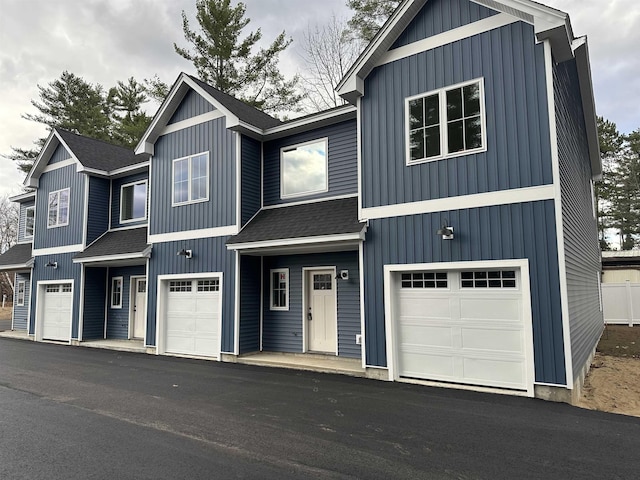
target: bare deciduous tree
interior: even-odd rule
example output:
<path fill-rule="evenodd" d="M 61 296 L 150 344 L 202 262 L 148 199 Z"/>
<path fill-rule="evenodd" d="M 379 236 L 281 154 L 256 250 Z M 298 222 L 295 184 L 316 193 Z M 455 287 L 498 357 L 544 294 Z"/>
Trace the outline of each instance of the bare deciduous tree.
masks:
<path fill-rule="evenodd" d="M 0 253 L 3 253 L 17 242 L 18 232 L 18 228 L 19 208 L 17 204 L 10 202 L 6 196 L 0 198 Z M 5 292 L 13 292 L 14 286 L 11 275 L 4 271 L 0 276 L 0 291 Z M 0 294 L 0 303 L 2 298 Z"/>

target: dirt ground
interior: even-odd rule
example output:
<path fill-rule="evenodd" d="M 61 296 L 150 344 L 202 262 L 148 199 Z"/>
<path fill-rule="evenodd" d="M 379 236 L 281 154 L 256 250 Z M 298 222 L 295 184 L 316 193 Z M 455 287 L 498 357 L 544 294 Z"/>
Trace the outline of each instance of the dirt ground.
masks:
<path fill-rule="evenodd" d="M 12 307 L 8 306 L 3 309 L 0 304 L 0 320 L 4 320 L 11 319 Z"/>
<path fill-rule="evenodd" d="M 585 382 L 581 399 L 578 405 L 584 408 L 640 417 L 640 326 L 631 327 L 608 325 L 598 345 L 597 352 Z"/>

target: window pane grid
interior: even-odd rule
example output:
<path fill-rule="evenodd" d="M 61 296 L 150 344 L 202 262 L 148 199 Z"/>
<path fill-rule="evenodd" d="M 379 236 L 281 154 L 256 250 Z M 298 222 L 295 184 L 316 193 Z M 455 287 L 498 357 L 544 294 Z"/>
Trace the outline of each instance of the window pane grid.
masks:
<path fill-rule="evenodd" d="M 199 280 L 197 283 L 197 292 L 210 292 L 219 291 L 219 280 L 215 279 L 210 280 Z"/>
<path fill-rule="evenodd" d="M 192 282 L 190 281 L 170 281 L 169 284 L 169 291 L 172 292 L 191 292 L 192 290 Z"/>
<path fill-rule="evenodd" d="M 271 273 L 271 309 L 288 309 L 288 301 L 287 297 L 288 291 L 288 270 L 273 270 Z"/>
<path fill-rule="evenodd" d="M 332 274 L 313 274 L 313 290 L 332 290 Z"/>
<path fill-rule="evenodd" d="M 516 274 L 515 270 L 495 270 L 491 271 L 465 271 L 461 272 L 461 288 L 516 288 Z"/>
<path fill-rule="evenodd" d="M 441 288 L 445 289 L 448 288 L 448 276 L 447 272 L 414 272 L 410 273 L 403 273 L 401 276 L 401 284 L 402 288 Z"/>

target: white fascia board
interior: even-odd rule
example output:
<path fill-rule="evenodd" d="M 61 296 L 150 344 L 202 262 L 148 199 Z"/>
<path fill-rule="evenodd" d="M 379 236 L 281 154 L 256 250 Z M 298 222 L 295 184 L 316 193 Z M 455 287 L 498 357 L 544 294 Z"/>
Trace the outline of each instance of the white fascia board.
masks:
<path fill-rule="evenodd" d="M 141 162 L 136 164 L 120 168 L 109 172 L 110 177 L 116 176 L 120 176 L 135 172 L 135 171 L 140 170 L 148 169 L 151 161 Z"/>
<path fill-rule="evenodd" d="M 92 168 L 86 167 L 82 165 L 79 165 L 77 172 L 95 176 L 104 177 L 108 177 L 110 172 L 106 171 Z"/>
<path fill-rule="evenodd" d="M 295 133 L 300 130 L 305 130 L 309 128 L 315 128 L 336 123 L 356 117 L 357 110 L 355 106 L 347 104 L 335 109 L 320 112 L 316 114 L 306 116 L 302 118 L 292 120 L 282 125 L 270 128 L 263 131 L 264 140 L 269 140 L 278 138 Z"/>
<path fill-rule="evenodd" d="M 204 123 L 223 117 L 223 114 L 220 110 L 216 109 L 215 110 L 189 118 L 188 119 L 167 125 L 159 134 L 159 136 L 165 135 L 198 125 Z"/>
<path fill-rule="evenodd" d="M 323 236 L 306 237 L 281 239 L 233 244 L 227 244 L 227 249 L 232 250 L 264 249 L 278 247 L 288 247 L 304 245 L 319 244 L 354 241 L 355 242 L 363 241 L 365 239 L 366 227 L 362 231 L 355 233 L 340 234 Z"/>
<path fill-rule="evenodd" d="M 152 247 L 150 246 L 141 252 L 132 253 L 116 255 L 110 255 L 93 257 L 89 257 L 77 259 L 72 260 L 73 263 L 81 264 L 94 263 L 109 262 L 125 260 L 145 259 L 150 257 Z"/>
<path fill-rule="evenodd" d="M 38 249 L 32 249 L 32 256 L 40 256 L 60 254 L 81 252 L 84 248 L 84 244 L 76 244 L 74 245 L 70 245 L 59 247 L 46 248 Z"/>
<path fill-rule="evenodd" d="M 232 225 L 233 226 L 217 227 L 204 229 L 166 233 L 162 234 L 152 234 L 148 235 L 148 243 L 160 243 L 178 241 L 186 241 L 195 239 L 212 238 L 235 235 L 239 232 L 238 226 Z"/>
<path fill-rule="evenodd" d="M 8 197 L 8 200 L 12 202 L 21 202 L 33 199 L 35 199 L 35 191 L 29 191 L 31 192 L 27 192 L 19 194 L 14 196 Z"/>
<path fill-rule="evenodd" d="M 5 265 L 0 266 L 0 271 L 12 271 L 27 270 L 33 267 L 33 259 L 30 260 L 30 261 L 23 264 L 19 264 Z"/>
<path fill-rule="evenodd" d="M 42 172 L 59 144 L 64 144 L 59 136 L 54 129 L 52 129 L 40 153 L 36 159 L 31 169 L 24 180 L 23 185 L 27 187 L 36 188 L 38 187 L 38 180 Z M 65 144 L 65 147 L 73 158 L 73 154 Z"/>

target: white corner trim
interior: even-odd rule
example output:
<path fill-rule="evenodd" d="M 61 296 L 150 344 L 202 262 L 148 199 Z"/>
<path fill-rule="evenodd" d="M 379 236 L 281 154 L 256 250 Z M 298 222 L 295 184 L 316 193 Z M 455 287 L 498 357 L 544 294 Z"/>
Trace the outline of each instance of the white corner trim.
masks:
<path fill-rule="evenodd" d="M 357 194 L 358 200 L 357 204 L 358 212 L 358 219 L 362 218 L 362 147 L 362 100 L 359 96 L 356 101 L 357 113 L 356 125 L 357 133 Z"/>
<path fill-rule="evenodd" d="M 241 301 L 240 268 L 241 270 L 240 256 L 240 252 L 235 252 L 235 289 L 234 293 L 235 297 L 234 308 L 234 354 L 239 356 L 240 342 L 239 338 L 240 332 L 240 323 Z M 220 328 L 219 335 L 222 336 L 221 326 Z M 223 303 L 222 298 L 220 298 L 220 303 Z M 222 350 L 221 345 L 220 346 L 220 350 Z"/>
<path fill-rule="evenodd" d="M 570 333 L 570 320 L 568 302 L 568 292 L 566 270 L 566 262 L 564 244 L 564 235 L 562 213 L 562 204 L 560 171 L 556 120 L 555 111 L 555 101 L 553 79 L 553 62 L 551 41 L 547 39 L 544 43 L 547 96 L 548 102 L 551 154 L 552 162 L 556 232 L 558 256 L 560 291 L 564 349 L 567 388 L 572 389 L 574 384 L 572 353 Z"/>
<path fill-rule="evenodd" d="M 58 247 L 35 249 L 32 250 L 32 256 L 36 257 L 37 256 L 53 255 L 58 254 L 74 253 L 83 251 L 85 245 L 81 244 L 77 244 L 73 245 L 69 245 Z"/>
<path fill-rule="evenodd" d="M 159 234 L 152 234 L 148 236 L 148 243 L 158 243 L 189 240 L 196 239 L 211 238 L 235 235 L 240 231 L 236 225 L 231 226 L 219 227 L 204 229 L 184 231 Z"/>
<path fill-rule="evenodd" d="M 555 195 L 554 185 L 545 185 L 543 186 L 529 187 L 467 195 L 414 202 L 376 207 L 363 208 L 361 221 L 366 220 L 448 211 L 502 205 L 522 203 L 554 199 Z"/>
<path fill-rule="evenodd" d="M 366 360 L 366 338 L 365 293 L 364 278 L 365 274 L 364 269 L 364 247 L 363 242 L 360 242 L 358 251 L 359 271 L 360 304 L 361 342 L 361 364 L 363 369 L 367 369 Z"/>
<path fill-rule="evenodd" d="M 242 141 L 241 134 L 237 132 L 234 133 L 236 140 L 236 179 L 235 177 L 236 185 L 236 225 L 242 228 L 242 185 L 241 181 L 242 173 Z"/>
<path fill-rule="evenodd" d="M 445 32 L 389 51 L 379 60 L 376 66 L 380 66 L 426 51 L 439 47 L 464 39 L 521 21 L 521 20 L 515 17 L 504 13 L 501 13 Z"/>
<path fill-rule="evenodd" d="M 159 136 L 168 135 L 166 134 L 172 133 L 188 128 L 204 123 L 220 118 L 224 116 L 220 110 L 217 109 L 210 112 L 198 115 L 194 117 L 168 125 L 159 133 Z"/>

